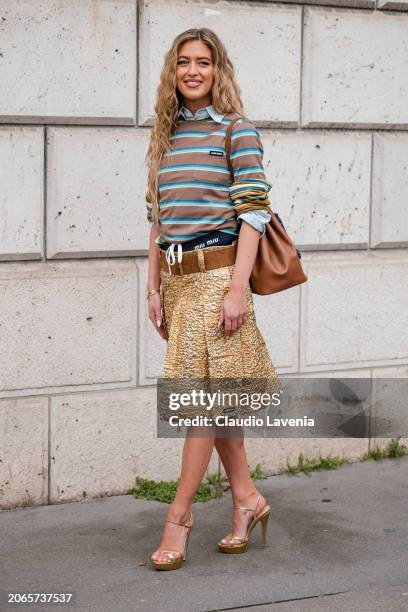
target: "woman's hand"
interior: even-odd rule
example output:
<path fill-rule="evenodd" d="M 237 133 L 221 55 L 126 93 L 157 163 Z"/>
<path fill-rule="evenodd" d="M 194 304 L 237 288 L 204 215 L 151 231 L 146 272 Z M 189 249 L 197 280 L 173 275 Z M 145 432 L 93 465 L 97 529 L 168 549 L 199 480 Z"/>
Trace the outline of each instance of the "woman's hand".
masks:
<path fill-rule="evenodd" d="M 231 336 L 245 322 L 247 313 L 246 298 L 246 292 L 249 286 L 249 279 L 255 260 L 257 252 L 260 232 L 245 221 L 243 221 L 240 230 L 236 257 L 228 293 L 225 296 L 222 304 L 219 322 L 219 326 L 224 322 L 224 329 L 225 337 Z"/>
<path fill-rule="evenodd" d="M 166 330 L 165 331 L 164 318 L 161 312 L 161 303 L 160 294 L 156 293 L 148 297 L 149 314 L 149 318 L 157 331 L 163 339 L 168 340 Z"/>
<path fill-rule="evenodd" d="M 153 223 L 150 231 L 148 269 L 147 289 L 160 288 L 161 283 L 160 276 L 160 248 L 156 242 L 156 240 L 160 233 L 159 224 L 157 223 Z M 161 298 L 160 293 L 153 293 L 148 299 L 149 318 L 157 331 L 163 339 L 168 340 L 167 335 L 164 313 L 162 317 Z"/>
<path fill-rule="evenodd" d="M 225 337 L 230 337 L 245 322 L 247 313 L 246 296 L 246 288 L 233 288 L 231 287 L 225 296 L 221 308 L 219 323 L 218 328 L 224 323 L 224 333 Z"/>

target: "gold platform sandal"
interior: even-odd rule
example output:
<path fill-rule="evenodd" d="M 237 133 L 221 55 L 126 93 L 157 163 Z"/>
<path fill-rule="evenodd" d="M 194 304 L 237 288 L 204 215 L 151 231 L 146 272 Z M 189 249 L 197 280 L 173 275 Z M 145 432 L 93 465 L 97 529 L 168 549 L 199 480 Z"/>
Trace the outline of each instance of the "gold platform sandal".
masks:
<path fill-rule="evenodd" d="M 169 556 L 171 560 L 165 561 L 155 561 L 151 559 L 153 565 L 156 570 L 173 570 L 181 568 L 182 562 L 186 559 L 189 535 L 192 528 L 192 513 L 191 511 L 189 519 L 186 524 L 176 522 L 168 519 L 164 522 L 166 522 L 181 526 L 187 529 L 185 540 L 183 552 L 175 550 L 170 550 L 160 549 L 156 552 L 162 552 Z"/>
<path fill-rule="evenodd" d="M 243 507 L 232 507 L 235 509 L 249 511 L 255 513 L 247 528 L 247 532 L 245 537 L 234 536 L 232 532 L 226 536 L 230 540 L 230 544 L 225 544 L 220 541 L 218 543 L 219 550 L 224 553 L 237 554 L 246 552 L 249 541 L 249 536 L 257 523 L 261 521 L 262 529 L 262 535 L 263 547 L 266 543 L 267 529 L 271 508 L 268 503 L 259 515 L 255 514 L 262 495 L 259 495 L 256 503 L 255 509 Z"/>

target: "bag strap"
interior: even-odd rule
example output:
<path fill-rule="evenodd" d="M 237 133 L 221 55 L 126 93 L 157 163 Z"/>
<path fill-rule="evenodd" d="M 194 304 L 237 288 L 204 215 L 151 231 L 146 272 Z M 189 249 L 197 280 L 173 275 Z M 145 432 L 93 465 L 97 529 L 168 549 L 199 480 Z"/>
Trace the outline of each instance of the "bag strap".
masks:
<path fill-rule="evenodd" d="M 227 163 L 232 179 L 234 178 L 233 169 L 230 157 L 231 149 L 231 135 L 232 129 L 234 125 L 241 117 L 239 116 L 231 121 L 228 126 L 226 132 L 225 146 Z"/>

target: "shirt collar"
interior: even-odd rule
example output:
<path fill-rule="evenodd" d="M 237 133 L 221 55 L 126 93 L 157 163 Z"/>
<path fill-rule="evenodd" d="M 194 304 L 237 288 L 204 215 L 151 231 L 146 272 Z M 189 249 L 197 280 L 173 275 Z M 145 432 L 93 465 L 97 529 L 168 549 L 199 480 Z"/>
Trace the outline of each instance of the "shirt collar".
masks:
<path fill-rule="evenodd" d="M 180 108 L 178 113 L 178 117 L 182 116 L 185 120 L 189 119 L 196 120 L 205 119 L 211 117 L 215 122 L 222 123 L 224 115 L 220 114 L 216 112 L 212 105 L 197 110 L 194 116 L 191 111 L 182 104 Z"/>

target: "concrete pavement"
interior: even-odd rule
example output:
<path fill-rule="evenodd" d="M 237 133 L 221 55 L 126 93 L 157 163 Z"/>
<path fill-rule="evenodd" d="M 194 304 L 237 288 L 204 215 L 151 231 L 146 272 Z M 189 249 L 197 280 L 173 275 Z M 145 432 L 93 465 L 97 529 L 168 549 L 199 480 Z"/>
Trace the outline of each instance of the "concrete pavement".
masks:
<path fill-rule="evenodd" d="M 23 607 L 4 603 L 6 592 L 73 592 L 73 603 L 66 605 L 43 604 L 32 609 L 114 612 L 166 610 L 181 612 L 227 610 L 318 612 L 322 610 L 351 612 L 380 611 L 408 611 L 408 456 L 404 458 L 351 464 L 338 469 L 297 476 L 279 475 L 258 482 L 258 486 L 273 507 L 270 523 L 268 546 L 263 550 L 260 541 L 260 527 L 254 530 L 248 552 L 242 555 L 224 555 L 217 552 L 216 541 L 230 530 L 230 496 L 194 505 L 196 524 L 191 534 L 187 560 L 181 569 L 173 572 L 156 572 L 150 567 L 149 556 L 158 544 L 167 507 L 161 503 L 135 499 L 131 496 L 112 497 L 89 501 L 0 512 L 1 571 L 2 611 Z"/>

